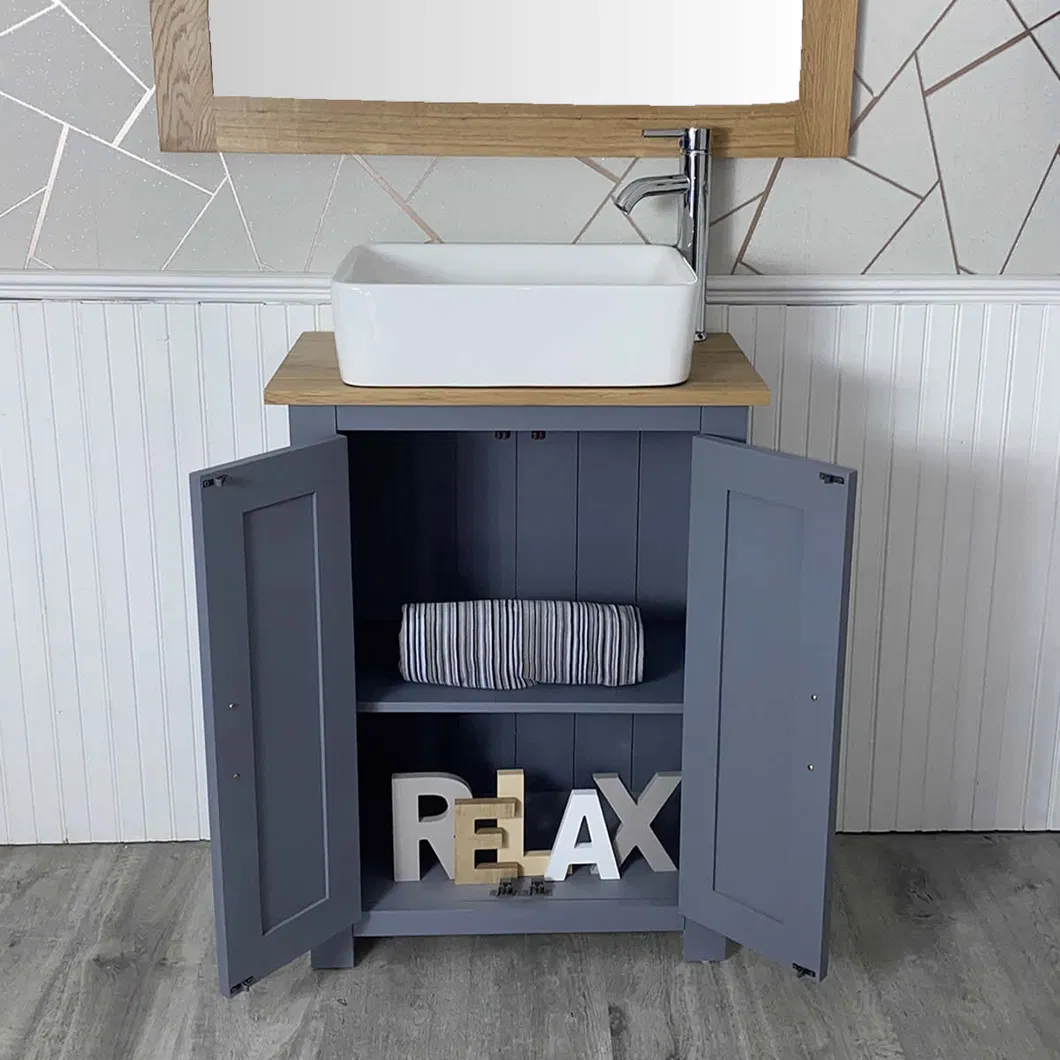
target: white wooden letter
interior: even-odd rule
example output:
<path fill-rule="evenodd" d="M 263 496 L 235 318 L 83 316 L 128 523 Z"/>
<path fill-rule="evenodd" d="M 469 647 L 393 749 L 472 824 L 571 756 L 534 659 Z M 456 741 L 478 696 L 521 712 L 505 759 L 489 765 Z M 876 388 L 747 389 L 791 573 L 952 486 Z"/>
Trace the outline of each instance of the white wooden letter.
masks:
<path fill-rule="evenodd" d="M 590 789 L 576 789 L 570 794 L 555 840 L 545 876 L 549 880 L 564 880 L 571 865 L 584 864 L 595 865 L 601 879 L 619 879 L 619 873 L 597 792 Z M 588 828 L 589 842 L 578 844 L 578 838 L 583 821 Z"/>
<path fill-rule="evenodd" d="M 654 819 L 680 782 L 681 777 L 679 772 L 660 772 L 656 774 L 635 802 L 617 774 L 594 774 L 593 779 L 618 817 L 621 824 L 614 838 L 618 864 L 622 864 L 633 850 L 639 848 L 652 870 L 656 872 L 674 872 L 677 868 L 651 827 Z"/>
<path fill-rule="evenodd" d="M 392 775 L 393 846 L 394 878 L 396 882 L 419 882 L 421 875 L 419 850 L 422 839 L 429 843 L 450 880 L 454 878 L 455 866 L 453 808 L 456 799 L 471 799 L 471 791 L 463 780 L 452 774 L 409 773 Z M 437 796 L 446 800 L 446 808 L 442 813 L 420 818 L 419 801 L 422 796 Z"/>

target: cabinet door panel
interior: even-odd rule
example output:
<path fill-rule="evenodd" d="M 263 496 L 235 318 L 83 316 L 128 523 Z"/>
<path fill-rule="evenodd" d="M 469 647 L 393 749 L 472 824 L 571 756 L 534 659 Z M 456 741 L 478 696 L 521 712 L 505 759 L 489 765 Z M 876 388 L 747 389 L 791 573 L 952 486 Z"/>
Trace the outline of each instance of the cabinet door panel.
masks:
<path fill-rule="evenodd" d="M 293 447 L 191 475 L 203 680 L 218 958 L 222 992 L 230 995 L 353 924 L 360 916 L 352 595 L 348 474 L 346 440 L 338 436 L 309 446 Z"/>
<path fill-rule="evenodd" d="M 683 770 L 680 904 L 685 916 L 777 960 L 795 964 L 823 977 L 827 963 L 830 850 L 834 828 L 846 615 L 856 476 L 851 470 L 699 436 L 693 444 Z"/>

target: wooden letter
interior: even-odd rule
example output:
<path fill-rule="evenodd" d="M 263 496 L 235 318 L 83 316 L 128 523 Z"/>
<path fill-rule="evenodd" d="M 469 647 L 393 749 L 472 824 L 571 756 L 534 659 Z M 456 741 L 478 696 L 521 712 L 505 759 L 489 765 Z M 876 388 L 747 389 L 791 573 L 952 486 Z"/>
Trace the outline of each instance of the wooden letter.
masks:
<path fill-rule="evenodd" d="M 420 855 L 420 841 L 425 840 L 430 844 L 447 875 L 452 879 L 455 873 L 453 835 L 453 805 L 456 800 L 469 799 L 472 792 L 463 780 L 451 774 L 410 773 L 392 775 L 392 803 L 394 879 L 398 882 L 418 882 L 421 878 Z M 419 801 L 422 796 L 437 796 L 446 800 L 446 807 L 443 813 L 420 818 Z"/>
<path fill-rule="evenodd" d="M 620 824 L 614 842 L 618 865 L 622 864 L 633 850 L 639 847 L 652 870 L 656 872 L 674 872 L 676 867 L 652 829 L 652 822 L 681 781 L 679 772 L 661 772 L 656 773 L 637 801 L 633 800 L 620 778 L 615 774 L 594 774 L 593 779 L 619 818 Z"/>
<path fill-rule="evenodd" d="M 547 880 L 564 880 L 571 865 L 578 864 L 595 865 L 601 879 L 619 879 L 619 873 L 597 792 L 591 789 L 575 789 L 570 795 L 553 846 L 552 854 L 545 874 Z M 589 830 L 589 842 L 582 844 L 577 842 L 583 821 Z"/>
<path fill-rule="evenodd" d="M 515 799 L 518 807 L 514 817 L 503 821 L 498 819 L 498 828 L 504 835 L 503 856 L 507 862 L 518 864 L 520 876 L 544 876 L 552 851 L 525 851 L 525 801 L 524 774 L 522 769 L 497 770 L 497 797 Z"/>
<path fill-rule="evenodd" d="M 454 879 L 457 884 L 478 884 L 495 882 L 520 875 L 518 863 L 499 861 L 487 865 L 475 866 L 475 854 L 477 850 L 503 850 L 506 834 L 499 828 L 477 828 L 477 822 L 487 820 L 509 820 L 515 817 L 518 809 L 517 800 L 509 798 L 468 798 L 455 800 L 454 838 L 456 870 Z"/>

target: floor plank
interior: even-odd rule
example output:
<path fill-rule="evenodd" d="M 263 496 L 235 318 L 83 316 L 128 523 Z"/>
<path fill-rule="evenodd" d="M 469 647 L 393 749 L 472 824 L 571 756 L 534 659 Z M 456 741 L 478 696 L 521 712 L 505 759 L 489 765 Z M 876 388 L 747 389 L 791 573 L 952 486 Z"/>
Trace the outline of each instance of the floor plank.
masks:
<path fill-rule="evenodd" d="M 0 1060 L 242 1060 L 247 1056 L 293 1060 L 737 1060 L 1053 1060 L 1060 1055 L 1060 836 L 1056 835 L 842 837 L 838 846 L 830 976 L 817 985 L 742 949 L 722 964 L 684 964 L 677 936 L 628 935 L 389 939 L 359 942 L 357 969 L 314 973 L 304 957 L 229 1001 L 217 989 L 208 857 L 206 844 L 0 848 Z"/>

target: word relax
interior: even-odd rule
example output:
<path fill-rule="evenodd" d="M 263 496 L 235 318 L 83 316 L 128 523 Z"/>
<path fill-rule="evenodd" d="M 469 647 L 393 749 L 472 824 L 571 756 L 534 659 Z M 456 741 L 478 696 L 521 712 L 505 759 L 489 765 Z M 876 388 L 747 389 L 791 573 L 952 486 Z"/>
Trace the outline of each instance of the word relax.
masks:
<path fill-rule="evenodd" d="M 543 876 L 549 880 L 563 880 L 574 865 L 592 865 L 601 879 L 619 879 L 619 866 L 638 848 L 654 872 L 676 872 L 676 867 L 652 829 L 652 822 L 681 781 L 679 772 L 658 772 L 636 800 L 615 773 L 593 774 L 593 780 L 620 821 L 612 844 L 596 789 L 576 789 L 570 793 L 551 851 L 525 851 L 524 776 L 521 768 L 498 771 L 496 798 L 473 798 L 467 783 L 452 774 L 406 773 L 392 776 L 394 879 L 400 882 L 420 881 L 420 842 L 428 842 L 448 876 L 458 884 L 483 884 L 521 876 Z M 446 801 L 443 813 L 421 816 L 420 799 L 433 796 Z M 476 851 L 496 851 L 496 861 L 476 865 Z M 583 825 L 589 836 L 588 842 L 578 842 Z"/>

